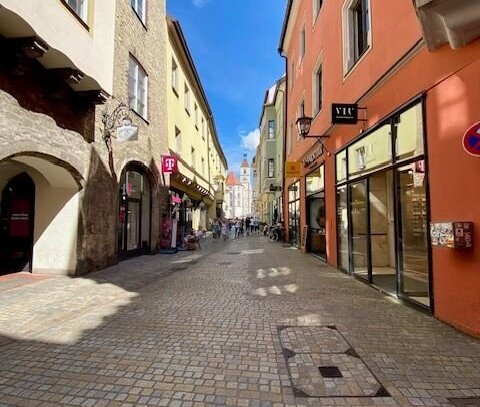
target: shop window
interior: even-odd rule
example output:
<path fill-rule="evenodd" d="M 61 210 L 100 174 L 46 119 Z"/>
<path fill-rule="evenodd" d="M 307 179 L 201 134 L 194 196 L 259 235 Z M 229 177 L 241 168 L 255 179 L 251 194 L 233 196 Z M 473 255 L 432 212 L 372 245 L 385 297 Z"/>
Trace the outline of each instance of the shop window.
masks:
<path fill-rule="evenodd" d="M 129 88 L 129 100 L 130 108 L 136 112 L 145 119 L 147 119 L 147 110 L 148 88 L 148 77 L 145 71 L 139 63 L 130 55 L 129 62 L 128 80 Z"/>
<path fill-rule="evenodd" d="M 347 150 L 342 151 L 336 155 L 336 179 L 337 183 L 344 181 L 347 177 L 347 162 L 346 164 L 347 156 Z"/>
<path fill-rule="evenodd" d="M 363 138 L 348 148 L 348 157 L 349 175 L 351 178 L 357 176 L 379 169 L 391 163 L 392 159 L 391 148 L 391 131 L 390 124 L 387 124 Z"/>
<path fill-rule="evenodd" d="M 85 22 L 87 22 L 88 0 L 64 0 L 65 2 L 68 6 L 79 18 Z"/>
<path fill-rule="evenodd" d="M 370 0 L 347 0 L 344 7 L 344 31 L 346 35 L 344 37 L 344 54 L 345 70 L 348 72 L 368 49 L 370 45 L 370 23 Z"/>
<path fill-rule="evenodd" d="M 324 164 L 306 176 L 306 194 L 309 195 L 317 192 L 323 190 L 325 186 L 324 169 Z"/>
<path fill-rule="evenodd" d="M 146 21 L 146 1 L 148 0 L 131 0 L 131 5 L 133 9 L 144 25 Z"/>
<path fill-rule="evenodd" d="M 422 109 L 421 104 L 417 104 L 394 119 L 394 124 L 396 128 L 395 134 L 396 156 L 397 161 L 416 157 L 424 154 L 423 125 Z"/>

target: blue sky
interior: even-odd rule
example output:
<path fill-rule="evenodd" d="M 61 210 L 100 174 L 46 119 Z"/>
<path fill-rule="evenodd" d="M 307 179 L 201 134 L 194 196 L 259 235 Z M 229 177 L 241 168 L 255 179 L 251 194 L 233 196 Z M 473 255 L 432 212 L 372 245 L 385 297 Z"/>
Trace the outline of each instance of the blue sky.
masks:
<path fill-rule="evenodd" d="M 286 4 L 286 0 L 167 0 L 167 9 L 169 14 L 179 20 L 214 115 L 220 142 L 227 158 L 229 167 L 238 172 L 245 148 L 250 161 L 254 153 L 255 140 L 258 136 L 258 124 L 265 92 L 284 73 L 284 61 L 277 52 L 280 33 Z"/>

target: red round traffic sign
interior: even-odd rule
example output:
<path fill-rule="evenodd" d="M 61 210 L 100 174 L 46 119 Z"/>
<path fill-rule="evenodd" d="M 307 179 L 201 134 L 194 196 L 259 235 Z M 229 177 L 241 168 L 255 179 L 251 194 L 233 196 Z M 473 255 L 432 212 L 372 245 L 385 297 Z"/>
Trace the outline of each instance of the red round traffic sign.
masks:
<path fill-rule="evenodd" d="M 471 155 L 476 157 L 480 157 L 480 122 L 477 122 L 468 129 L 464 135 L 462 143 L 465 151 Z"/>

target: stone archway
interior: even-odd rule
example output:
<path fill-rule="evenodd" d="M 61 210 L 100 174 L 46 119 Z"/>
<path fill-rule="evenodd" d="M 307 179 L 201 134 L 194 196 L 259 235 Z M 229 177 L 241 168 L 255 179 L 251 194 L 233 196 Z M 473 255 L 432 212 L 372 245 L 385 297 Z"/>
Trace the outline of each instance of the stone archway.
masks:
<path fill-rule="evenodd" d="M 29 199 L 33 206 L 30 219 L 31 225 L 31 248 L 28 261 L 28 270 L 34 273 L 41 273 L 71 275 L 75 275 L 77 263 L 78 226 L 81 187 L 83 180 L 82 175 L 69 164 L 55 157 L 43 154 L 26 152 L 16 154 L 0 161 L 0 192 L 4 190 L 13 184 L 18 190 L 20 195 L 26 196 L 28 180 L 33 184 L 34 199 Z M 10 197 L 6 194 L 2 194 L 0 203 L 1 211 L 0 216 L 9 225 L 8 237 L 12 237 L 11 225 L 12 221 L 17 224 L 17 231 L 13 230 L 13 234 L 18 233 L 18 227 L 26 228 L 26 211 L 11 211 Z M 20 271 L 18 266 L 8 271 Z M 22 204 L 27 209 L 26 198 Z M 21 253 L 17 251 L 14 257 Z M 26 263 L 22 270 L 25 270 Z"/>

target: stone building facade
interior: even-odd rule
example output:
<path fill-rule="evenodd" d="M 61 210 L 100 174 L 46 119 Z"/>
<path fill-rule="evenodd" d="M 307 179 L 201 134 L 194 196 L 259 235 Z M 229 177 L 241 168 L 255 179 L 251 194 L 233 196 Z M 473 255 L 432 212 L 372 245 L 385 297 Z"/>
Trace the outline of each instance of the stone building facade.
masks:
<path fill-rule="evenodd" d="M 42 7 L 34 0 L 22 1 L 0 0 L 0 40 L 6 56 L 0 63 L 0 236 L 0 274 L 21 271 L 70 275 L 80 275 L 116 263 L 119 257 L 155 250 L 158 242 L 160 217 L 167 211 L 167 194 L 159 169 L 162 153 L 166 152 L 166 1 L 144 2 L 145 10 L 133 9 L 130 0 L 80 1 L 76 7 L 54 0 L 42 1 Z M 119 108 L 117 120 L 112 127 L 112 134 L 127 116 L 138 129 L 138 140 L 121 143 L 113 137 L 108 145 L 104 141 L 103 111 L 109 118 L 121 103 L 135 108 Z M 136 69 L 132 86 L 131 66 Z M 145 102 L 145 109 L 139 109 L 140 99 Z"/>

